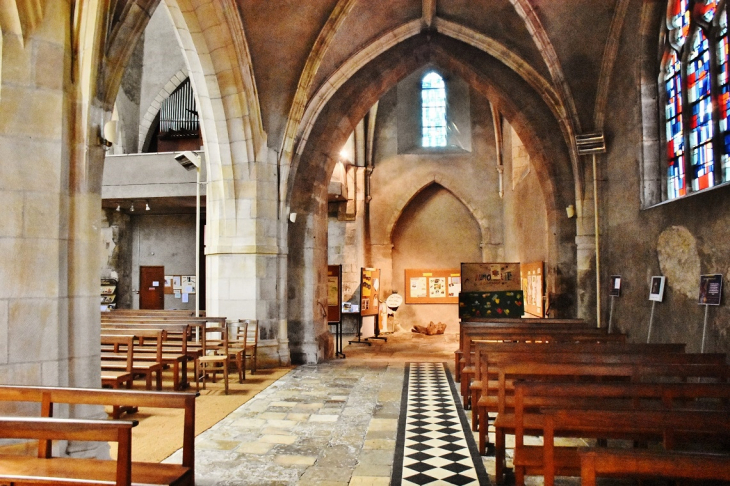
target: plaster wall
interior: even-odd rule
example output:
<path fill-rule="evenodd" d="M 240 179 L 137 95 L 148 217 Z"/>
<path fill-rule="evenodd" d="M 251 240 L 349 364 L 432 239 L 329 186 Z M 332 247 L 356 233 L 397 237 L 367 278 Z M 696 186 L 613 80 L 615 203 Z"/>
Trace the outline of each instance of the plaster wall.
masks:
<path fill-rule="evenodd" d="M 140 88 L 140 118 L 145 115 L 148 109 L 160 92 L 180 70 L 188 72 L 182 53 L 180 45 L 176 37 L 173 25 L 164 2 L 160 2 L 159 6 L 152 15 L 145 31 L 144 44 L 143 73 Z M 138 120 L 137 126 L 142 125 L 143 119 Z"/>
<path fill-rule="evenodd" d="M 195 215 L 145 215 L 131 217 L 131 256 L 128 260 L 131 264 L 130 274 L 132 291 L 131 308 L 139 308 L 139 266 L 164 266 L 165 275 L 195 275 Z M 189 294 L 189 303 L 183 303 L 181 298 L 176 298 L 171 294 L 166 294 L 164 303 L 165 309 L 195 309 L 195 294 Z"/>
<path fill-rule="evenodd" d="M 405 269 L 459 269 L 462 262 L 473 262 L 481 260 L 481 252 L 478 244 L 481 236 L 478 224 L 467 208 L 451 193 L 437 184 L 433 184 L 418 194 L 404 210 L 394 231 L 392 260 L 393 276 L 392 288 L 405 297 L 408 283 L 405 279 Z M 429 321 L 447 323 L 447 332 L 458 332 L 458 304 L 451 304 L 405 304 L 400 307 L 397 315 L 399 323 L 404 330 L 410 330 L 415 324 L 428 325 Z"/>
<path fill-rule="evenodd" d="M 407 102 L 414 98 L 403 91 L 421 88 L 414 80 L 420 79 L 423 69 L 408 76 L 399 87 L 390 90 L 379 101 L 374 148 L 374 169 L 372 173 L 368 224 L 371 260 L 367 264 L 381 269 L 381 291 L 385 297 L 395 290 L 404 295 L 404 269 L 409 268 L 459 268 L 462 261 L 500 260 L 504 253 L 502 201 L 499 197 L 494 130 L 488 101 L 473 90 L 468 90 L 465 97 L 468 102 L 461 105 L 450 105 L 455 111 L 467 109 L 471 124 L 469 128 L 471 143 L 471 152 L 399 154 L 398 149 L 403 125 L 397 122 L 409 110 L 412 118 L 420 119 L 420 104 Z M 398 310 L 398 319 L 402 328 L 440 320 L 454 329 L 459 320 L 457 304 L 430 305 L 418 304 L 405 304 Z"/>
<path fill-rule="evenodd" d="M 602 232 L 602 281 L 605 296 L 610 275 L 622 275 L 621 296 L 614 301 L 613 327 L 628 332 L 631 341 L 640 342 L 647 340 L 651 304 L 648 300 L 650 278 L 653 274 L 667 276 L 663 302 L 656 304 L 651 342 L 686 342 L 688 352 L 700 351 L 705 307 L 698 305 L 700 274 L 721 273 L 727 279 L 730 274 L 730 220 L 730 187 L 724 187 L 642 210 L 641 199 L 643 166 L 651 164 L 653 158 L 663 158 L 663 152 L 646 154 L 641 143 L 643 131 L 648 127 L 661 128 L 657 123 L 656 91 L 642 89 L 642 66 L 652 73 L 658 72 L 658 65 L 640 66 L 635 46 L 641 45 L 639 17 L 629 16 L 624 29 L 616 66 L 612 79 L 606 130 L 609 151 L 599 159 Z M 727 305 L 728 292 L 725 284 L 721 306 L 708 308 L 706 352 L 727 352 L 730 348 L 730 311 Z M 650 39 L 646 58 L 653 62 L 658 43 L 658 36 Z M 656 106 L 649 116 L 641 111 L 642 103 Z M 607 322 L 609 301 L 606 296 L 603 303 L 602 313 Z M 659 25 L 661 13 L 651 20 Z"/>
<path fill-rule="evenodd" d="M 543 194 L 536 173 L 532 168 L 523 143 L 508 123 L 503 123 L 504 166 L 504 231 L 506 244 L 504 248 L 504 261 L 530 263 L 528 262 L 547 261 L 548 256 L 547 241 L 548 226 L 546 216 L 547 212 Z"/>

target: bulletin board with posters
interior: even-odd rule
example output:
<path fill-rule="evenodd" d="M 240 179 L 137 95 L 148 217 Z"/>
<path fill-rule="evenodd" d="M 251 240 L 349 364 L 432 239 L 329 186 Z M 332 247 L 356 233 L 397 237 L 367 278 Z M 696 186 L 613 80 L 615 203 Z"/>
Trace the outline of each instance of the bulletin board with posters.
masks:
<path fill-rule="evenodd" d="M 361 268 L 361 299 L 360 316 L 377 316 L 379 313 L 379 306 L 380 302 L 379 298 L 380 282 L 380 269 L 372 268 Z"/>
<path fill-rule="evenodd" d="M 405 303 L 410 304 L 458 304 L 458 297 L 461 290 L 461 275 L 459 269 L 405 269 Z"/>
<path fill-rule="evenodd" d="M 544 289 L 544 262 L 535 262 L 533 263 L 525 263 L 521 264 L 520 269 L 522 288 L 524 295 L 524 309 L 526 313 L 540 318 L 544 317 L 544 305 L 543 301 Z"/>

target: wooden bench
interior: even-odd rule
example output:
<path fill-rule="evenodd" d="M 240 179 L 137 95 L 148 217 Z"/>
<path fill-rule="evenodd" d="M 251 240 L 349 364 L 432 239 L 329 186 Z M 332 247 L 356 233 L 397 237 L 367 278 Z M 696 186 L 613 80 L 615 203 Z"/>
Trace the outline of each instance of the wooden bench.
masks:
<path fill-rule="evenodd" d="M 495 342 L 548 343 L 573 343 L 580 342 L 593 343 L 616 342 L 624 343 L 627 335 L 621 334 L 608 334 L 602 329 L 583 330 L 565 329 L 550 330 L 542 329 L 490 329 L 464 330 L 463 366 L 461 370 L 461 393 L 465 408 L 469 408 L 469 384 L 475 373 L 475 367 L 471 360 L 473 347 L 476 340 Z"/>
<path fill-rule="evenodd" d="M 0 454 L 0 485 L 37 485 L 46 484 L 65 485 L 94 484 L 112 484 L 126 486 L 132 485 L 131 428 L 137 425 L 137 421 L 123 421 L 14 417 L 0 417 L 0 438 L 25 439 L 34 439 L 42 443 L 51 440 L 65 440 L 111 442 L 118 443 L 117 461 L 85 458 L 52 457 L 50 447 L 40 451 L 37 457 L 18 455 Z"/>
<path fill-rule="evenodd" d="M 653 409 L 692 408 L 730 410 L 730 385 L 725 383 L 598 383 L 554 382 L 527 382 L 515 382 L 514 401 L 511 405 L 509 400 L 500 406 L 500 412 L 494 423 L 495 429 L 495 472 L 497 483 L 502 482 L 506 465 L 506 434 L 514 434 L 517 420 L 523 422 L 523 435 L 529 435 L 541 432 L 532 429 L 536 420 L 540 425 L 539 416 L 534 415 L 542 408 L 624 408 L 628 409 L 655 408 Z"/>
<path fill-rule="evenodd" d="M 156 375 L 156 390 L 162 390 L 162 364 L 161 360 L 162 340 L 164 331 L 156 330 L 140 330 L 130 331 L 129 335 L 135 339 L 139 339 L 143 336 L 155 340 L 156 344 L 156 353 L 153 360 L 136 360 L 132 356 L 131 370 L 129 367 L 129 358 L 133 353 L 127 349 L 127 353 L 123 354 L 118 353 L 111 359 L 106 359 L 102 352 L 101 369 L 106 370 L 125 372 L 130 372 L 134 375 L 141 375 L 145 378 L 147 391 L 152 388 L 152 376 Z M 111 331 L 117 335 L 125 331 L 121 329 L 115 329 Z"/>
<path fill-rule="evenodd" d="M 58 414 L 54 404 L 83 405 L 93 405 L 119 407 L 136 407 L 183 409 L 184 413 L 182 432 L 182 464 L 131 462 L 131 482 L 154 485 L 194 485 L 195 394 L 174 392 L 146 392 L 142 391 L 50 387 L 18 386 L 0 385 L 0 401 L 36 403 L 40 404 L 40 414 L 44 419 Z M 45 456 L 50 453 L 52 437 L 42 437 L 39 443 L 39 455 Z M 114 484 L 114 475 L 104 484 Z"/>
<path fill-rule="evenodd" d="M 730 481 L 730 455 L 725 454 L 677 451 L 601 448 L 579 448 L 581 486 L 595 486 L 597 476 L 656 478 L 675 479 L 707 480 L 719 480 Z"/>
<path fill-rule="evenodd" d="M 139 337 L 140 341 L 135 347 L 134 359 L 138 361 L 157 362 L 161 363 L 164 368 L 172 367 L 173 375 L 173 386 L 176 391 L 187 387 L 187 362 L 192 359 L 187 353 L 187 339 L 170 340 L 171 335 L 183 336 L 190 331 L 187 324 L 165 324 L 162 329 L 155 329 L 125 326 L 121 324 L 115 327 L 102 326 L 102 336 L 106 334 L 124 335 L 129 334 Z M 102 361 L 117 360 L 121 358 L 117 349 L 112 350 L 108 347 L 102 346 Z M 147 337 L 155 338 L 155 342 L 150 346 Z M 161 341 L 157 340 L 155 335 L 162 331 Z"/>
<path fill-rule="evenodd" d="M 461 365 L 464 345 L 464 337 L 468 331 L 489 328 L 515 328 L 519 327 L 536 328 L 539 326 L 554 326 L 558 328 L 595 329 L 583 319 L 554 319 L 550 318 L 536 319 L 495 319 L 475 318 L 459 322 L 460 330 L 460 340 L 459 347 L 455 352 L 455 381 L 460 382 Z"/>
<path fill-rule="evenodd" d="M 496 405 L 496 397 L 487 398 L 479 407 L 483 386 L 482 376 L 487 371 L 490 357 L 494 366 L 505 362 L 528 361 L 543 359 L 549 362 L 581 362 L 585 363 L 600 362 L 610 363 L 645 362 L 708 363 L 721 364 L 725 362 L 725 354 L 688 355 L 681 352 L 685 345 L 661 344 L 592 343 L 543 343 L 539 344 L 497 343 L 474 340 L 476 359 L 474 379 L 469 388 L 470 402 L 478 405 L 472 407 L 472 427 L 476 431 L 484 408 L 488 411 L 498 411 Z M 593 359 L 597 355 L 601 355 L 601 359 Z"/>
<path fill-rule="evenodd" d="M 519 380 L 555 381 L 604 380 L 622 381 L 626 382 L 633 381 L 664 379 L 683 380 L 690 378 L 709 378 L 726 383 L 730 374 L 730 368 L 724 364 L 708 364 L 624 363 L 620 364 L 592 363 L 552 363 L 544 361 L 536 361 L 507 363 L 500 365 L 496 371 L 498 380 L 490 382 L 479 401 L 483 407 L 479 415 L 486 418 L 488 397 L 497 395 L 497 404 L 505 404 L 508 393 L 513 392 L 514 381 Z M 485 455 L 487 443 L 487 420 L 483 420 L 479 427 L 479 452 Z"/>
<path fill-rule="evenodd" d="M 575 447 L 556 447 L 554 438 L 558 436 L 589 438 L 609 438 L 631 440 L 645 440 L 652 437 L 663 443 L 665 450 L 673 449 L 682 441 L 688 441 L 701 446 L 703 440 L 710 438 L 730 438 L 730 415 L 727 411 L 683 410 L 621 410 L 603 409 L 599 410 L 545 409 L 541 413 L 543 421 L 543 447 L 533 446 L 522 449 L 519 457 L 515 454 L 515 472 L 516 486 L 524 486 L 524 476 L 528 474 L 542 474 L 545 486 L 553 486 L 555 475 L 564 475 L 576 476 L 580 474 L 580 457 Z"/>
<path fill-rule="evenodd" d="M 101 335 L 101 344 L 112 346 L 116 349 L 125 349 L 124 361 L 126 365 L 126 370 L 106 370 L 102 368 L 101 373 L 102 386 L 105 387 L 115 389 L 123 387 L 131 388 L 134 375 L 132 371 L 134 355 L 134 337 L 129 335 Z"/>

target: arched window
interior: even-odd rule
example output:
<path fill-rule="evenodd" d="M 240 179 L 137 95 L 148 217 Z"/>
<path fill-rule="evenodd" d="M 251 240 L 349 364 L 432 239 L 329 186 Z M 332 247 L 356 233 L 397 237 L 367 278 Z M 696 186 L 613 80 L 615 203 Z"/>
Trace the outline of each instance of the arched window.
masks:
<path fill-rule="evenodd" d="M 723 6 L 718 13 L 718 0 L 672 0 L 668 9 L 666 41 L 662 69 L 665 105 L 665 118 L 668 169 L 667 174 L 667 199 L 673 199 L 716 186 L 721 183 L 730 182 L 730 128 L 728 124 L 728 112 L 730 108 L 730 90 L 728 86 L 728 58 L 727 7 Z"/>
<path fill-rule="evenodd" d="M 447 147 L 447 141 L 446 93 L 444 80 L 440 75 L 435 72 L 431 71 L 424 76 L 421 83 L 421 94 L 422 116 L 421 120 L 422 134 L 422 147 Z"/>

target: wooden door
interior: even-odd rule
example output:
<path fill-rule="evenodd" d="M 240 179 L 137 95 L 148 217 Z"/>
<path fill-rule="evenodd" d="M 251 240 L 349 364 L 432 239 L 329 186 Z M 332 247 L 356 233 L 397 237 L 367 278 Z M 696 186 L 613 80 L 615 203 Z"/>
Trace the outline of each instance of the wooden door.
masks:
<path fill-rule="evenodd" d="M 164 309 L 164 266 L 140 266 L 140 276 L 139 309 Z"/>

